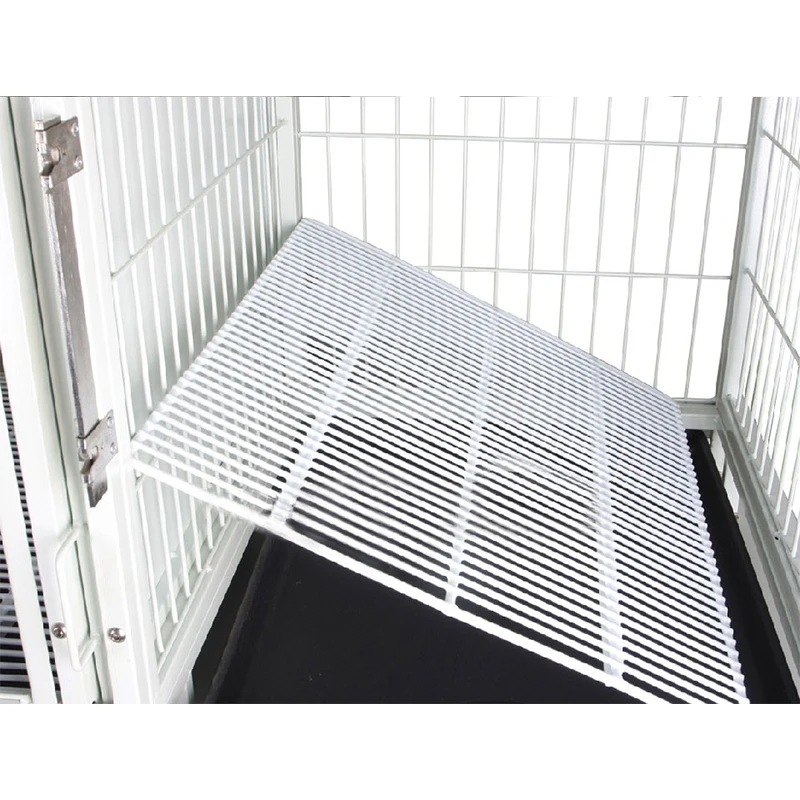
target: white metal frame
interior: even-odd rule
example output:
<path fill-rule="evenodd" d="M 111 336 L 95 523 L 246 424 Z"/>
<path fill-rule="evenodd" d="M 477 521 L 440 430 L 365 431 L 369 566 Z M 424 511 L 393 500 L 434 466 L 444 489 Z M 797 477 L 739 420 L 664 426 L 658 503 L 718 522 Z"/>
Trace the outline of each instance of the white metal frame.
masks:
<path fill-rule="evenodd" d="M 42 310 L 33 263 L 11 114 L 8 98 L 1 98 L 0 105 L 0 262 L 0 343 L 13 418 L 13 422 L 38 562 L 38 572 L 51 626 L 69 617 L 73 624 L 67 635 L 72 640 L 55 640 L 53 644 L 62 702 L 92 702 L 102 697 L 94 661 L 79 671 L 74 669 L 70 651 L 70 643 L 83 641 L 89 634 L 85 619 L 82 581 L 74 551 L 64 566 L 60 587 L 55 558 L 72 530 L 72 516 L 51 381 L 52 351 L 48 354 L 43 327 L 49 317 Z M 82 560 L 81 570 L 89 566 Z"/>

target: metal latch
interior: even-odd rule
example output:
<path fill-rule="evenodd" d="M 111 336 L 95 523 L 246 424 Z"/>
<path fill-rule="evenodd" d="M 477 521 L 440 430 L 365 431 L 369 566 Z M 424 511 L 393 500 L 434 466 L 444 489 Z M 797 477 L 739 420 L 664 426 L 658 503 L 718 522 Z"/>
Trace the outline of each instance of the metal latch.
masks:
<path fill-rule="evenodd" d="M 69 179 L 84 169 L 78 119 L 74 117 L 63 122 L 57 117 L 35 122 L 36 143 L 49 238 L 58 285 L 60 310 L 64 329 L 68 366 L 74 403 L 79 457 L 82 463 L 81 474 L 87 489 L 90 504 L 93 508 L 107 491 L 106 468 L 118 450 L 113 412 L 99 419 L 78 257 L 72 210 Z"/>
<path fill-rule="evenodd" d="M 79 457 L 83 463 L 81 474 L 91 498 L 95 497 L 99 499 L 105 492 L 107 488 L 106 468 L 117 453 L 118 447 L 113 412 L 109 412 L 85 437 L 78 437 L 78 447 Z"/>

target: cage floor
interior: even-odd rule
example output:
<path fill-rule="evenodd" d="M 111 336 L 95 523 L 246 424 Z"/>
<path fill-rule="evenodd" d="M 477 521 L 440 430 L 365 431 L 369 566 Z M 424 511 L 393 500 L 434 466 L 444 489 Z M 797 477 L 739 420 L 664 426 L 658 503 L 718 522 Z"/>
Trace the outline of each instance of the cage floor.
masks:
<path fill-rule="evenodd" d="M 137 469 L 451 616 L 637 698 L 713 702 L 747 702 L 741 669 L 677 405 L 660 393 L 583 352 L 375 248 L 320 223 L 303 220 L 227 322 L 135 437 Z"/>
<path fill-rule="evenodd" d="M 464 624 L 454 624 L 437 612 L 278 539 L 255 532 L 194 668 L 195 701 L 215 703 L 353 702 L 460 702 L 627 703 L 633 698 Z M 706 516 L 738 644 L 749 700 L 756 703 L 799 702 L 773 627 L 705 436 L 700 431 L 688 434 Z"/>

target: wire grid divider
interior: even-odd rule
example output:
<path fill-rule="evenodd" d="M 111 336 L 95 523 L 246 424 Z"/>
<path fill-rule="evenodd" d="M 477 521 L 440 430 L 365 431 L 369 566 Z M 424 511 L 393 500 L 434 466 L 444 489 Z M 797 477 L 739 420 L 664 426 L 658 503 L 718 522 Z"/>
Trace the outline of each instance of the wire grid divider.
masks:
<path fill-rule="evenodd" d="M 712 398 L 735 235 L 735 200 L 744 160 L 746 125 L 731 124 L 749 110 L 749 103 L 727 98 L 523 98 L 402 98 L 328 97 L 300 99 L 304 215 L 324 221 L 430 270 L 482 298 L 546 329 L 684 401 Z M 486 246 L 475 249 L 479 231 L 485 234 Z M 620 310 L 607 311 L 622 295 Z"/>
<path fill-rule="evenodd" d="M 775 524 L 775 536 L 781 542 L 800 590 L 800 491 L 800 280 L 800 103 L 797 98 L 782 98 L 776 103 L 773 118 L 765 120 L 760 135 L 770 143 L 765 192 L 754 262 L 743 266 L 742 276 L 750 293 L 738 388 L 732 399 L 732 406 L 749 454 L 770 505 Z"/>
<path fill-rule="evenodd" d="M 677 406 L 668 398 L 583 352 L 367 244 L 320 223 L 304 219 L 227 322 L 152 415 L 133 441 L 134 460 L 139 471 L 471 624 L 642 699 L 747 702 L 744 684 Z"/>

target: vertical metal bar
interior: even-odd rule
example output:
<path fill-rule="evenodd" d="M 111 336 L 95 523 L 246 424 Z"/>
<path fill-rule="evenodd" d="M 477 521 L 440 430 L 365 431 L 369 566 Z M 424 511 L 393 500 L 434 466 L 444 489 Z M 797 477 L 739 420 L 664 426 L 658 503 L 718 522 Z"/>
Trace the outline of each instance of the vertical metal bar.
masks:
<path fill-rule="evenodd" d="M 401 199 L 400 186 L 400 139 L 398 135 L 395 141 L 395 253 L 399 258 L 400 252 L 400 203 Z M 395 96 L 395 129 L 396 135 L 400 133 L 400 96 Z"/>
<path fill-rule="evenodd" d="M 173 623 L 178 624 L 177 598 L 172 563 L 172 554 L 170 545 L 164 505 L 163 486 L 161 482 L 155 481 L 160 526 L 159 524 L 159 530 L 162 547 L 162 552 L 165 564 L 165 571 L 169 595 L 170 611 Z"/>
<path fill-rule="evenodd" d="M 752 357 L 755 351 L 755 344 L 757 336 L 757 317 L 760 317 L 761 310 L 756 292 L 751 290 L 751 294 L 744 340 L 742 351 L 742 361 L 739 371 L 739 380 L 737 388 L 737 396 L 736 411 L 741 420 L 748 412 L 748 395 L 753 363 Z M 770 144 L 770 151 L 767 177 L 761 211 L 755 262 L 753 269 L 753 274 L 758 276 L 763 244 L 767 212 L 772 183 L 773 168 L 775 160 L 775 147 Z M 773 121 L 773 130 L 777 130 L 781 107 L 781 102 L 776 103 L 775 115 Z M 753 132 L 754 141 L 753 148 L 762 135 L 760 118 L 757 122 L 759 130 Z M 746 265 L 742 264 L 739 270 L 740 274 Z"/>
<path fill-rule="evenodd" d="M 428 205 L 428 233 L 427 264 L 429 268 L 433 265 L 433 231 L 434 209 L 433 205 L 434 201 L 434 141 L 433 137 L 435 132 L 435 102 L 434 97 L 430 97 L 429 104 L 429 131 L 430 135 L 429 146 L 429 182 Z"/>
<path fill-rule="evenodd" d="M 751 231 L 757 208 L 763 201 L 759 194 L 762 183 L 759 176 L 757 160 L 761 145 L 760 125 L 763 113 L 761 98 L 752 99 L 743 177 L 739 200 L 739 206 L 723 332 L 719 367 L 715 395 L 718 402 L 730 394 L 729 387 L 736 385 L 735 413 L 738 417 L 739 393 L 738 381 L 741 376 L 741 363 L 739 357 L 739 349 L 743 354 L 749 320 L 743 317 L 745 300 L 740 282 L 743 264 L 751 254 L 753 237 Z M 735 382 L 733 378 L 734 370 L 739 370 Z M 733 365 L 732 359 L 740 363 Z"/>
<path fill-rule="evenodd" d="M 530 323 L 532 306 L 532 284 L 535 247 L 535 231 L 538 171 L 539 144 L 537 140 L 533 145 L 534 151 L 534 158 L 531 197 L 531 210 L 529 236 L 528 263 L 528 280 L 527 293 L 526 320 Z M 538 140 L 540 125 L 540 98 L 536 97 L 535 128 L 534 137 Z"/>
<path fill-rule="evenodd" d="M 766 378 L 763 368 L 765 351 L 769 331 L 774 334 L 774 328 L 768 328 L 770 321 L 766 302 L 759 302 L 757 307 L 756 328 L 754 335 L 752 365 L 756 368 L 749 371 L 745 397 L 746 402 L 751 412 L 746 438 L 750 441 L 756 429 L 757 419 L 756 405 L 763 406 L 763 394 L 759 400 L 759 386 L 763 386 L 762 377 Z M 767 299 L 771 298 L 776 269 L 773 261 L 776 255 L 786 216 L 781 213 L 786 200 L 788 184 L 784 185 L 784 177 L 786 165 L 785 159 L 781 158 L 775 190 L 775 197 L 769 236 L 764 262 L 764 273 L 759 277 L 765 284 L 762 288 Z M 787 135 L 789 122 L 788 115 L 781 120 L 783 130 L 778 137 L 782 140 Z M 752 399 L 749 392 L 751 376 L 752 378 Z M 783 188 L 783 201 L 779 198 Z M 759 281 L 758 271 L 754 280 Z M 758 354 L 755 359 L 756 341 Z"/>
<path fill-rule="evenodd" d="M 330 114 L 330 97 L 326 96 L 324 102 L 325 106 L 326 158 L 327 193 L 328 211 L 328 224 L 333 225 L 333 200 L 332 196 L 331 159 Z"/>
<path fill-rule="evenodd" d="M 566 294 L 568 263 L 568 255 L 572 193 L 574 166 L 575 143 L 571 142 L 569 146 L 569 160 L 567 194 L 565 213 L 563 248 L 563 274 L 561 278 L 561 286 L 558 325 L 558 335 L 561 339 L 563 332 L 563 325 Z M 575 140 L 578 97 L 573 97 L 573 105 L 570 138 Z"/>
<path fill-rule="evenodd" d="M 367 242 L 367 181 L 366 158 L 366 147 L 365 102 L 365 96 L 360 96 L 360 131 L 362 135 L 361 142 L 361 161 L 362 183 L 362 239 Z"/>
<path fill-rule="evenodd" d="M 699 312 L 699 303 L 705 264 L 705 256 L 707 243 L 716 164 L 717 149 L 712 148 L 708 190 L 704 218 L 704 222 L 697 284 L 694 302 L 691 333 L 686 378 L 684 392 L 684 397 L 688 397 L 692 370 L 697 324 Z M 722 109 L 722 99 L 721 96 L 718 101 L 713 143 L 718 143 Z"/>
<path fill-rule="evenodd" d="M 154 565 L 152 554 L 150 535 L 143 495 L 144 481 L 137 486 L 137 495 L 142 533 L 142 539 L 144 548 L 151 607 L 156 645 L 159 654 L 163 654 L 165 650 L 160 623 L 160 618 L 154 573 Z"/>
<path fill-rule="evenodd" d="M 185 529 L 181 507 L 181 496 L 177 489 L 173 485 L 173 503 L 175 508 L 176 518 L 176 527 L 181 565 L 184 583 L 184 595 L 187 599 L 191 597 L 192 591 L 189 572 L 189 565 L 184 538 L 185 534 Z M 171 470 L 172 475 L 177 477 L 177 470 L 173 464 Z"/>
<path fill-rule="evenodd" d="M 776 406 L 777 396 L 785 356 L 787 349 L 776 329 L 777 325 L 773 325 L 767 365 L 771 364 L 774 358 L 774 347 L 779 346 L 779 354 L 769 403 L 765 410 L 764 403 L 767 394 L 765 391 L 757 417 L 763 420 L 766 410 L 770 412 L 767 421 L 767 427 L 763 438 L 764 444 L 759 471 L 763 475 L 776 418 L 781 416 L 784 406 Z M 774 309 L 779 319 L 785 291 L 791 287 L 791 281 L 787 284 L 786 277 L 790 272 L 787 268 L 790 254 L 793 235 L 798 225 L 797 215 L 800 180 L 795 185 L 791 216 L 783 260 L 780 270 L 780 279 Z M 798 173 L 790 168 L 787 189 L 784 195 L 784 212 L 781 217 L 786 218 L 785 207 L 788 193 L 792 183 L 792 176 L 798 177 Z M 798 117 L 796 112 L 792 140 L 792 146 L 796 145 L 800 127 L 797 123 Z M 787 376 L 783 400 L 784 404 L 788 396 L 789 376 Z M 792 264 L 796 264 L 797 247 L 800 242 L 800 235 L 795 241 L 795 252 Z M 772 471 L 769 483 L 771 488 L 773 482 Z"/>
<path fill-rule="evenodd" d="M 504 156 L 504 143 L 501 138 L 505 136 L 505 116 L 506 110 L 505 97 L 500 97 L 499 135 L 501 139 L 498 145 L 498 168 L 495 243 L 493 286 L 493 306 L 498 306 L 501 226 Z"/>
<path fill-rule="evenodd" d="M 465 274 L 464 270 L 465 262 L 466 232 L 467 199 L 468 177 L 468 145 L 469 147 L 468 132 L 469 97 L 464 97 L 464 134 L 465 138 L 463 142 L 462 185 L 461 233 L 460 250 L 460 288 L 463 290 L 465 286 Z"/>
<path fill-rule="evenodd" d="M 609 146 L 612 105 L 612 98 L 609 97 L 607 103 L 607 114 L 605 130 L 605 138 L 603 167 L 601 185 L 598 231 L 598 239 L 596 255 L 595 274 L 593 281 L 593 296 L 592 313 L 590 327 L 590 341 L 589 352 L 594 354 L 597 312 L 599 296 L 599 277 L 601 261 L 604 223 L 606 187 L 609 156 Z"/>
<path fill-rule="evenodd" d="M 676 149 L 674 178 L 670 212 L 668 237 L 665 264 L 665 276 L 662 288 L 662 294 L 657 341 L 656 356 L 653 379 L 653 386 L 657 387 L 663 336 L 668 285 L 668 276 L 670 272 L 670 263 L 673 239 L 676 207 L 677 196 L 680 176 L 681 158 L 682 149 L 680 144 L 683 140 L 687 105 L 687 99 L 685 96 L 682 100 L 682 105 L 678 140 L 679 144 Z"/>
<path fill-rule="evenodd" d="M 180 374 L 181 370 L 179 335 L 172 261 L 168 238 L 163 239 L 167 285 L 167 295 L 173 350 L 173 358 L 176 375 Z M 154 143 L 159 202 L 159 217 L 162 227 L 167 223 L 165 179 L 161 148 L 161 140 L 157 106 L 155 97 L 151 97 L 151 112 L 153 119 Z"/>
<path fill-rule="evenodd" d="M 184 234 L 184 226 L 182 221 L 178 226 L 178 247 L 183 287 L 184 321 L 187 332 L 189 359 L 193 359 L 196 352 L 196 345 L 194 328 L 191 311 L 189 283 Z M 169 98 L 168 107 L 168 122 L 170 141 L 170 151 L 173 175 L 174 198 L 176 213 L 180 211 L 182 207 L 179 189 L 179 182 L 176 129 L 174 115 L 174 98 Z"/>
<path fill-rule="evenodd" d="M 638 230 L 639 216 L 645 147 L 646 127 L 649 102 L 649 98 L 645 98 L 643 109 L 642 128 L 641 139 L 642 143 L 639 147 L 639 159 L 635 202 L 630 264 L 629 269 L 630 276 L 628 279 L 626 309 L 624 326 L 621 368 L 625 370 L 627 358 L 630 316 L 632 298 L 633 278 Z"/>

